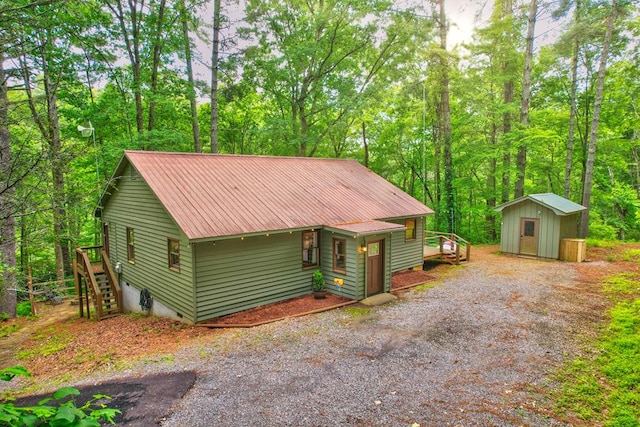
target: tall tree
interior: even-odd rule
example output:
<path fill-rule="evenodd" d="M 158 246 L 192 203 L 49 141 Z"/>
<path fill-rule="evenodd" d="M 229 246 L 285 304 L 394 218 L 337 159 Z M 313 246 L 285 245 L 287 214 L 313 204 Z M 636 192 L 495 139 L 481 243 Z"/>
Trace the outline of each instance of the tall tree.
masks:
<path fill-rule="evenodd" d="M 447 40 L 448 26 L 446 17 L 444 0 L 439 0 L 438 23 L 439 24 L 441 73 L 440 90 L 440 138 L 441 136 L 444 155 L 444 168 L 445 176 L 444 183 L 445 205 L 447 231 L 452 234 L 455 230 L 455 207 L 453 182 L 454 178 L 452 158 L 452 142 L 451 119 L 449 92 L 449 61 L 447 49 Z"/>
<path fill-rule="evenodd" d="M 13 198 L 14 191 L 12 179 L 13 170 L 8 115 L 9 104 L 7 90 L 7 78 L 4 68 L 4 53 L 0 52 L 0 313 L 5 313 L 12 317 L 16 316 L 16 290 L 17 286 L 15 273 L 16 261 L 15 221 L 14 217 Z"/>
<path fill-rule="evenodd" d="M 220 43 L 219 39 L 221 20 L 221 0 L 214 0 L 213 23 L 212 56 L 212 62 L 211 69 L 212 73 L 211 80 L 211 115 L 210 119 L 211 123 L 210 137 L 211 141 L 211 153 L 218 153 L 218 130 L 219 124 L 218 101 L 219 56 Z"/>
<path fill-rule="evenodd" d="M 182 26 L 184 41 L 184 50 L 187 75 L 187 96 L 190 102 L 191 122 L 194 146 L 194 151 L 197 153 L 201 152 L 200 133 L 198 119 L 198 111 L 192 61 L 192 44 L 189 32 L 189 13 L 186 4 L 186 0 L 182 0 L 180 6 L 180 18 Z"/>
<path fill-rule="evenodd" d="M 523 73 L 522 90 L 522 98 L 520 112 L 520 124 L 525 131 L 529 124 L 529 109 L 532 83 L 531 78 L 532 70 L 533 54 L 534 38 L 538 4 L 536 0 L 530 0 L 527 29 L 526 44 Z M 517 158 L 517 176 L 514 197 L 517 198 L 524 195 L 524 184 L 526 168 L 527 145 L 524 141 L 520 141 Z"/>
<path fill-rule="evenodd" d="M 599 65 L 591 126 L 589 137 L 589 143 L 582 198 L 582 204 L 587 208 L 582 214 L 580 225 L 580 236 L 585 238 L 588 236 L 591 201 L 591 196 L 593 181 L 593 176 L 599 123 L 603 97 L 606 70 L 609 51 L 614 27 L 618 13 L 616 0 L 612 0 L 609 12 L 607 18 Z"/>

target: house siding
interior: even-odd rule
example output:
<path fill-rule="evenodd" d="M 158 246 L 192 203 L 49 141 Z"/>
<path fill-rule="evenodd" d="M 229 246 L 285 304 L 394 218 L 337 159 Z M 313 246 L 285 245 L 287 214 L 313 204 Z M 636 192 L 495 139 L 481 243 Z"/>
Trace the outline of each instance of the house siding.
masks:
<path fill-rule="evenodd" d="M 424 228 L 423 221 L 423 217 L 416 218 L 416 240 L 405 241 L 405 232 L 397 232 L 391 233 L 390 238 L 392 249 L 390 263 L 391 261 L 391 271 L 392 273 L 412 268 L 417 266 L 421 266 L 423 262 Z M 404 225 L 406 220 L 390 220 L 389 222 Z"/>
<path fill-rule="evenodd" d="M 149 290 L 154 298 L 191 321 L 195 320 L 193 308 L 193 287 L 192 252 L 188 246 L 189 242 L 170 217 L 144 181 L 139 175 L 132 179 L 131 167 L 127 166 L 117 183 L 117 189 L 112 190 L 110 202 L 103 208 L 102 219 L 109 227 L 110 259 L 113 265 L 120 261 L 123 267 L 122 280 L 139 290 L 145 288 Z M 177 239 L 180 243 L 180 272 L 168 269 L 167 238 Z M 135 263 L 127 261 L 126 227 L 134 228 L 135 254 Z"/>
<path fill-rule="evenodd" d="M 358 253 L 359 249 L 358 240 L 351 236 L 343 235 L 339 233 L 331 232 L 325 230 L 322 234 L 321 239 L 321 248 L 322 258 L 321 269 L 326 282 L 327 290 L 331 293 L 353 299 L 356 299 L 358 294 L 358 270 L 359 266 L 358 259 L 359 255 Z M 337 272 L 333 270 L 333 238 L 346 240 L 346 273 Z M 343 287 L 336 287 L 334 284 L 334 278 L 343 279 Z"/>
<path fill-rule="evenodd" d="M 316 268 L 302 269 L 302 233 L 298 231 L 252 237 L 240 238 L 195 244 L 196 288 L 196 322 L 307 294 L 311 292 L 311 280 L 313 272 Z M 328 243 L 320 236 L 321 254 Z M 321 267 L 329 261 L 323 256 L 321 260 Z"/>

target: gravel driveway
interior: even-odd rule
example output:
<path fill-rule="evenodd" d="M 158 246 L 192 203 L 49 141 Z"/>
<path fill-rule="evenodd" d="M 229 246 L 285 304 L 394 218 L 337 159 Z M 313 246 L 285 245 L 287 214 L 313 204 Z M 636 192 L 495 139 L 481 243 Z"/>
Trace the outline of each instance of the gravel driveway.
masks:
<path fill-rule="evenodd" d="M 544 401 L 536 391 L 547 382 L 548 374 L 573 350 L 571 331 L 579 328 L 580 318 L 588 309 L 586 299 L 575 293 L 577 274 L 572 264 L 495 255 L 486 251 L 469 264 L 451 269 L 452 273 L 429 290 L 405 292 L 398 302 L 374 308 L 367 314 L 356 316 L 345 310 L 337 310 L 220 335 L 214 340 L 186 349 L 175 355 L 172 369 L 194 369 L 199 374 L 196 383 L 163 422 L 161 426 L 411 426 L 416 423 L 422 426 L 502 426 L 521 425 L 544 426 L 563 425 L 544 416 L 537 410 Z"/>

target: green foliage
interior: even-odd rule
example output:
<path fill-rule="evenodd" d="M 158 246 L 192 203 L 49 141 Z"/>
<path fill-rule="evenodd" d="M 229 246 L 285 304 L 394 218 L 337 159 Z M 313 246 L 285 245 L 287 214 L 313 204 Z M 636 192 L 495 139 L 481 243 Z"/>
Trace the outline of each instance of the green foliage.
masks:
<path fill-rule="evenodd" d="M 27 317 L 31 316 L 31 304 L 29 300 L 25 300 L 18 303 L 16 308 L 17 316 L 20 317 Z"/>
<path fill-rule="evenodd" d="M 104 395 L 94 395 L 92 399 L 78 408 L 73 397 L 81 393 L 74 387 L 63 387 L 54 392 L 52 397 L 43 399 L 36 406 L 19 407 L 10 402 L 0 403 L 0 426 L 55 427 L 101 427 L 100 419 L 115 425 L 114 417 L 122 411 L 115 409 L 109 408 L 104 404 L 95 404 L 98 400 L 111 399 Z M 21 365 L 0 370 L 0 380 L 9 381 L 16 376 L 30 376 L 29 372 Z"/>
<path fill-rule="evenodd" d="M 316 291 L 323 291 L 325 287 L 325 284 L 323 274 L 320 270 L 315 270 L 313 274 L 313 290 Z"/>
<path fill-rule="evenodd" d="M 620 302 L 609 311 L 610 321 L 607 327 L 598 338 L 593 347 L 599 349 L 596 353 L 586 355 L 567 364 L 558 377 L 562 385 L 557 394 L 557 411 L 562 412 L 571 412 L 591 424 L 603 424 L 607 426 L 637 426 L 640 419 L 640 367 L 637 362 L 640 358 L 640 299 L 626 299 Z M 619 299 L 631 294 L 637 294 L 640 290 L 640 283 L 637 277 L 629 274 L 622 274 L 608 279 L 605 284 L 605 290 Z"/>

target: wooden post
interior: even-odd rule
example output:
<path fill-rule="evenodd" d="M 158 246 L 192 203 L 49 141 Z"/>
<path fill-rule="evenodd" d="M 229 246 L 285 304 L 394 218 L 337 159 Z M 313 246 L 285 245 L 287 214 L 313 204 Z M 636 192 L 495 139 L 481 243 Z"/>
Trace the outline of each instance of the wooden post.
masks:
<path fill-rule="evenodd" d="M 33 292 L 32 270 L 30 264 L 28 267 L 28 282 L 27 280 L 28 286 L 29 297 L 31 308 L 31 312 L 33 316 L 37 315 L 37 309 Z"/>

